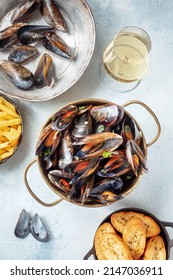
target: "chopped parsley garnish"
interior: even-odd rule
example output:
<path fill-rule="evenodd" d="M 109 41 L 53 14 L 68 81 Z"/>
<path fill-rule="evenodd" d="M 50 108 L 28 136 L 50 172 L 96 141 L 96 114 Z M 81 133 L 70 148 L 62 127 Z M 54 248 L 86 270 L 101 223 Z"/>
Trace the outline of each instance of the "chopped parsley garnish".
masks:
<path fill-rule="evenodd" d="M 104 151 L 103 153 L 103 157 L 106 158 L 111 157 L 112 156 L 112 152 L 110 151 Z"/>
<path fill-rule="evenodd" d="M 82 110 L 86 108 L 85 106 L 79 106 L 79 110 Z"/>
<path fill-rule="evenodd" d="M 50 154 L 51 150 L 51 148 L 49 146 L 44 152 L 44 156 L 46 156 Z"/>
<path fill-rule="evenodd" d="M 131 178 L 131 176 L 126 176 L 126 180 L 130 180 Z"/>
<path fill-rule="evenodd" d="M 103 126 L 105 125 L 100 125 L 98 128 L 98 132 L 103 132 L 105 127 Z"/>

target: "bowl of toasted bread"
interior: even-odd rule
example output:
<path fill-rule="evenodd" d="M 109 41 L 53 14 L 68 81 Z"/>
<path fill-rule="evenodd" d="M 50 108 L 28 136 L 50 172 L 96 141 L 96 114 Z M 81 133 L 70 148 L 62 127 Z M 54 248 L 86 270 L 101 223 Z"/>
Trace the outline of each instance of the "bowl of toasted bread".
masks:
<path fill-rule="evenodd" d="M 9 98 L 4 95 L 4 94 L 0 92 L 0 164 L 1 164 L 7 160 L 15 153 L 19 146 L 21 142 L 23 134 L 23 123 L 21 114 L 18 108 L 14 102 Z"/>
<path fill-rule="evenodd" d="M 108 215 L 101 223 L 97 229 L 95 233 L 93 245 L 92 249 L 85 255 L 84 260 L 87 260 L 92 254 L 95 260 L 169 260 L 170 250 L 173 246 L 173 239 L 171 240 L 165 227 L 173 227 L 173 222 L 167 222 L 159 220 L 158 218 L 149 212 L 142 209 L 136 208 L 122 208 Z"/>

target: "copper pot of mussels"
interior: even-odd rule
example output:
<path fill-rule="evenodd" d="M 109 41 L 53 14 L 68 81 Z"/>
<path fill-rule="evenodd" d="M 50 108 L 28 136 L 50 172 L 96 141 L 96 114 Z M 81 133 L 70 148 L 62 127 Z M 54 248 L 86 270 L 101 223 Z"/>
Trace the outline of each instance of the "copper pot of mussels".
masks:
<path fill-rule="evenodd" d="M 88 260 L 93 254 L 94 260 L 168 260 L 170 255 L 170 251 L 173 246 L 173 239 L 170 239 L 166 227 L 173 228 L 173 223 L 171 222 L 162 221 L 155 216 L 149 212 L 145 210 L 137 208 L 123 208 L 113 212 L 106 217 L 100 224 L 97 229 L 94 236 L 93 246 L 91 250 L 84 256 L 84 260 Z"/>
<path fill-rule="evenodd" d="M 36 159 L 29 164 L 26 169 L 24 175 L 25 185 L 32 196 L 40 203 L 45 206 L 49 207 L 58 203 L 63 199 L 80 206 L 93 207 L 105 206 L 120 200 L 130 193 L 138 184 L 142 177 L 144 172 L 148 172 L 147 163 L 147 148 L 154 143 L 158 139 L 161 130 L 159 122 L 152 110 L 146 105 L 140 101 L 134 100 L 126 103 L 120 106 L 114 103 L 105 100 L 95 99 L 87 99 L 69 103 L 58 110 L 47 120 L 40 133 L 36 147 Z M 41 174 L 46 184 L 61 198 L 52 203 L 45 203 L 33 193 L 28 180 L 28 170 L 36 161 Z M 137 104 L 142 106 L 149 112 L 156 122 L 157 128 L 157 135 L 147 144 L 141 128 L 137 122 L 125 109 L 125 107 L 132 104 Z"/>

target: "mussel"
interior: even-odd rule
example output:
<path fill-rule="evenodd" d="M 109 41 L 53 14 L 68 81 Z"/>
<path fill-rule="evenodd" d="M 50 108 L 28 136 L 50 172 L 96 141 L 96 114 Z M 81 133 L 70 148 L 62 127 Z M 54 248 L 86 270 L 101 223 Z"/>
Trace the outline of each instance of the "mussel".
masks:
<path fill-rule="evenodd" d="M 49 172 L 48 175 L 48 177 L 51 183 L 60 190 L 66 193 L 66 194 L 70 194 L 69 193 L 71 189 L 71 186 L 67 180 L 63 178 L 60 178 L 53 174 L 54 173 Z"/>
<path fill-rule="evenodd" d="M 53 32 L 48 32 L 47 31 L 46 36 L 45 40 L 44 38 L 42 43 L 45 48 L 50 51 L 60 56 L 68 59 L 73 57 L 71 49 L 69 47 L 63 39 L 55 33 Z"/>
<path fill-rule="evenodd" d="M 94 184 L 94 180 L 93 176 L 90 176 L 86 178 L 83 178 L 76 183 L 71 189 L 69 193 L 69 198 L 71 202 L 81 202 L 79 203 L 84 204 L 88 197 L 90 193 L 93 188 Z"/>
<path fill-rule="evenodd" d="M 4 60 L 5 61 L 0 61 L 0 70 L 11 83 L 16 87 L 23 90 L 27 90 L 32 87 L 33 83 L 33 74 L 26 68 L 22 66 L 17 64 L 10 61 Z"/>
<path fill-rule="evenodd" d="M 67 32 L 67 25 L 63 16 L 59 9 L 53 0 L 42 0 L 40 10 L 45 20 L 49 25 L 54 27 L 59 30 L 65 32 Z"/>
<path fill-rule="evenodd" d="M 34 85 L 39 88 L 41 88 L 45 86 L 50 86 L 52 81 L 53 75 L 53 63 L 52 59 L 50 55 L 45 53 L 41 58 L 39 62 L 35 72 L 34 75 Z"/>
<path fill-rule="evenodd" d="M 14 24 L 0 31 L 0 50 L 2 50 L 9 46 L 11 46 L 17 39 L 17 32 L 21 27 L 25 25 L 24 23 L 16 23 L 18 24 Z"/>
<path fill-rule="evenodd" d="M 70 134 L 68 130 L 66 130 L 63 135 L 59 149 L 58 161 L 58 165 L 60 169 L 63 169 L 69 164 L 73 161 L 74 151 L 74 147 L 73 147 Z"/>
<path fill-rule="evenodd" d="M 104 105 L 96 106 L 92 106 L 90 110 L 91 114 L 96 121 L 100 123 L 104 124 L 108 126 L 112 126 L 118 123 L 123 119 L 124 113 L 124 109 L 114 104 L 106 104 Z"/>
<path fill-rule="evenodd" d="M 28 212 L 24 209 L 23 208 L 22 212 L 21 212 L 15 228 L 14 233 L 16 237 L 20 238 L 24 238 L 30 233 L 30 229 L 31 217 Z"/>
<path fill-rule="evenodd" d="M 74 119 L 77 114 L 78 110 L 78 107 L 74 105 L 69 105 L 58 111 L 58 113 L 53 116 L 54 122 L 53 120 L 52 127 L 53 129 L 61 131 L 66 129 L 70 126 Z"/>
<path fill-rule="evenodd" d="M 72 136 L 76 138 L 82 138 L 87 136 L 91 134 L 92 130 L 92 119 L 90 114 L 86 112 L 87 113 L 85 113 L 78 117 L 76 121 L 74 123 L 73 129 L 71 131 Z"/>
<path fill-rule="evenodd" d="M 8 59 L 8 60 L 12 62 L 19 63 L 23 62 L 31 58 L 34 58 L 38 52 L 37 48 L 33 47 L 34 46 L 24 45 L 13 45 L 13 49 L 15 49 L 9 54 Z"/>
<path fill-rule="evenodd" d="M 20 43 L 25 45 L 26 44 L 30 44 L 38 41 L 44 38 L 46 33 L 47 32 L 52 30 L 53 29 L 49 26 L 43 25 L 27 25 L 20 28 L 19 29 L 17 33 L 17 38 L 19 39 Z"/>
<path fill-rule="evenodd" d="M 36 240 L 43 242 L 47 242 L 49 237 L 48 232 L 46 228 L 38 214 L 35 214 L 32 219 L 30 225 L 30 230 L 31 234 L 35 237 Z"/>
<path fill-rule="evenodd" d="M 11 23 L 23 22 L 24 21 L 33 14 L 40 8 L 40 0 L 28 0 L 22 3 L 16 8 L 11 17 Z"/>
<path fill-rule="evenodd" d="M 116 177 L 112 179 L 106 179 L 96 184 L 92 190 L 89 195 L 89 198 L 100 203 L 105 203 L 115 201 L 119 199 L 121 199 L 121 195 L 119 195 L 119 193 L 121 190 L 123 186 L 123 182 L 121 178 L 120 177 Z"/>
<path fill-rule="evenodd" d="M 144 172 L 148 172 L 148 169 L 146 163 L 146 159 L 141 149 L 138 145 L 134 140 L 128 140 L 126 144 L 126 156 L 129 163 L 136 176 L 138 176 L 138 173 L 141 167 Z"/>

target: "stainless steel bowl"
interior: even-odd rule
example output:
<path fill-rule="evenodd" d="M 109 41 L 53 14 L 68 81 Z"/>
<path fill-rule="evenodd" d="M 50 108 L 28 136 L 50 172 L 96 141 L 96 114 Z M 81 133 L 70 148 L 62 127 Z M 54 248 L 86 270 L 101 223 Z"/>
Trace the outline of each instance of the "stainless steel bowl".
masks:
<path fill-rule="evenodd" d="M 63 199 L 69 201 L 69 199 L 68 199 L 63 191 L 59 190 L 49 181 L 45 170 L 43 164 L 41 156 L 37 156 L 27 167 L 24 174 L 24 178 L 25 184 L 27 188 L 30 193 L 34 198 L 36 200 L 41 204 L 44 206 L 49 207 L 53 206 L 58 203 Z M 36 161 L 41 174 L 43 178 L 46 183 L 56 194 L 56 195 L 60 197 L 61 198 L 52 203 L 46 203 L 44 202 L 34 194 L 32 190 L 28 181 L 28 177 L 27 175 L 30 168 Z M 158 129 L 157 134 L 149 143 L 146 143 L 145 136 L 136 120 L 125 110 L 125 114 L 129 115 L 128 116 L 128 117 L 133 118 L 142 135 L 142 148 L 145 156 L 147 157 L 147 148 L 155 142 L 156 142 L 160 134 L 160 126 L 159 122 L 157 118 L 151 109 L 146 105 L 140 101 L 134 100 L 126 103 L 120 106 L 118 105 L 119 107 L 124 108 L 129 105 L 133 104 L 137 104 L 142 106 L 149 112 L 156 122 L 157 126 Z M 86 100 L 81 100 L 69 103 L 64 106 L 58 110 L 58 111 L 64 107 L 71 104 L 79 106 L 85 104 L 101 105 L 106 103 L 109 104 L 115 104 L 113 103 L 105 100 L 97 99 L 84 99 Z M 136 188 L 136 187 L 140 181 L 143 175 L 143 173 L 142 169 L 140 169 L 139 176 L 137 177 L 131 182 L 129 184 L 120 194 L 122 199 L 123 198 Z M 89 207 L 99 207 L 107 205 L 111 204 L 110 203 L 104 204 L 94 203 L 90 201 L 88 201 L 82 205 L 78 203 L 74 204 L 77 205 Z M 52 117 L 55 113 L 47 120 L 47 121 L 43 126 L 43 128 L 47 125 Z"/>

